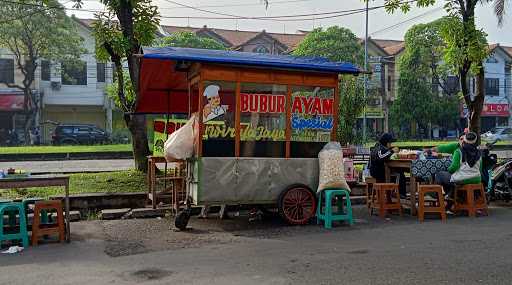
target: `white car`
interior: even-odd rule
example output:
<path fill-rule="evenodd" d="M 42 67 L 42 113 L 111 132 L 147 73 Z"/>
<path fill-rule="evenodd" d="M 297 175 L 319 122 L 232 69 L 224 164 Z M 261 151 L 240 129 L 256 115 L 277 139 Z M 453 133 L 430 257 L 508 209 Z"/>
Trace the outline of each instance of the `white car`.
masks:
<path fill-rule="evenodd" d="M 512 127 L 497 127 L 481 135 L 482 140 L 487 142 L 508 141 L 512 141 Z"/>

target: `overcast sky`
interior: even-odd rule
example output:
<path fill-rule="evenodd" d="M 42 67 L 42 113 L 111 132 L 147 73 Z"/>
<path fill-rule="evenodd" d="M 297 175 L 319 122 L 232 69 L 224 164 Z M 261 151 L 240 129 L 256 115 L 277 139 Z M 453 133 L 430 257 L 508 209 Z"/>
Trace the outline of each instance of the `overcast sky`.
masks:
<path fill-rule="evenodd" d="M 365 20 L 364 13 L 328 19 L 323 19 L 305 20 L 294 22 L 285 22 L 250 20 L 185 19 L 173 19 L 164 17 L 191 17 L 195 16 L 208 17 L 224 17 L 209 13 L 181 7 L 177 4 L 182 4 L 210 11 L 247 17 L 292 15 L 300 14 L 319 13 L 364 8 L 364 3 L 360 0 L 271 0 L 267 10 L 260 0 L 218 0 L 214 1 L 200 0 L 152 0 L 158 6 L 162 17 L 162 24 L 200 27 L 204 25 L 211 27 L 245 30 L 249 30 L 294 33 L 298 30 L 310 30 L 315 27 L 325 27 L 335 25 L 347 27 L 359 36 L 364 36 Z M 445 15 L 442 5 L 446 1 L 439 1 L 436 6 L 425 8 L 416 8 L 406 14 L 400 12 L 390 15 L 382 9 L 370 10 L 369 21 L 369 33 L 372 38 L 387 39 L 401 39 L 409 27 L 415 24 L 429 22 Z M 512 46 L 512 16 L 504 23 L 503 27 L 499 28 L 491 5 L 487 5 L 479 5 L 477 9 L 477 25 L 487 33 L 489 42 Z M 102 9 L 101 4 L 92 0 L 85 0 L 85 9 Z M 77 17 L 88 18 L 94 17 L 92 12 L 69 11 L 69 15 L 74 13 Z M 375 0 L 370 6 L 380 6 L 385 1 L 381 0 Z M 512 15 L 512 7 L 509 0 L 509 14 Z M 69 3 L 65 6 L 70 8 L 73 4 Z"/>

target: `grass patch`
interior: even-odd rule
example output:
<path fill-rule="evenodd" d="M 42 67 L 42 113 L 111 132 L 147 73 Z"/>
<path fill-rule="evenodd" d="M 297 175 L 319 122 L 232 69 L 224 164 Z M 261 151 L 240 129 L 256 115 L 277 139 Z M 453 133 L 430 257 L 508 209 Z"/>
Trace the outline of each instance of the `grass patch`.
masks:
<path fill-rule="evenodd" d="M 53 146 L 26 146 L 4 147 L 0 147 L 0 154 L 33 154 L 56 153 L 69 153 L 92 152 L 105 152 L 128 151 L 132 150 L 131 144 L 114 144 L 112 145 L 75 145 Z"/>
<path fill-rule="evenodd" d="M 70 194 L 89 193 L 117 193 L 140 192 L 146 190 L 145 179 L 145 174 L 141 172 L 133 170 L 127 171 L 110 172 L 96 173 L 90 173 L 74 174 L 70 175 Z M 19 189 L 13 189 L 8 191 L 0 192 L 2 198 L 7 198 L 9 199 L 18 198 L 39 197 L 46 198 L 53 195 L 64 195 L 64 191 L 63 187 L 41 187 L 43 188 Z"/>

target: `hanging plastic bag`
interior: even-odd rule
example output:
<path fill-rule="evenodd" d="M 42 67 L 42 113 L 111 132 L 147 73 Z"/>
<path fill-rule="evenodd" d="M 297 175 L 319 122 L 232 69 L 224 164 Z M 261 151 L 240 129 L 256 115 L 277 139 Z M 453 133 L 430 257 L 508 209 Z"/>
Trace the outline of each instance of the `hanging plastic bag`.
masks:
<path fill-rule="evenodd" d="M 194 155 L 195 143 L 195 139 L 197 131 L 197 115 L 193 114 L 186 124 L 171 134 L 167 140 L 164 145 L 164 156 L 168 162 L 176 159 L 181 160 L 189 158 Z"/>
<path fill-rule="evenodd" d="M 328 142 L 320 152 L 318 156 L 319 160 L 319 186 L 317 192 L 327 189 L 345 189 L 351 191 L 345 179 L 343 157 L 343 152 L 340 143 L 336 142 Z"/>

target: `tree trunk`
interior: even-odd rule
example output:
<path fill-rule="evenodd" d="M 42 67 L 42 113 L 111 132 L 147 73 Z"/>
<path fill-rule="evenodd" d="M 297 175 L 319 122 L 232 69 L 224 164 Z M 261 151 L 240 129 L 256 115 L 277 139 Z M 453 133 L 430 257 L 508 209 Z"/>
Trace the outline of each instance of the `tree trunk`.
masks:
<path fill-rule="evenodd" d="M 125 114 L 124 119 L 129 130 L 132 136 L 132 140 L 133 154 L 135 164 L 135 168 L 140 171 L 147 172 L 147 156 L 150 155 L 150 151 L 148 145 L 146 122 L 145 115 L 133 115 Z"/>
<path fill-rule="evenodd" d="M 469 107 L 469 129 L 474 132 L 478 135 L 478 144 L 480 143 L 481 121 L 481 114 L 483 107 L 485 97 L 484 82 L 484 71 L 482 66 L 476 76 L 475 89 L 476 87 L 475 96 Z"/>

